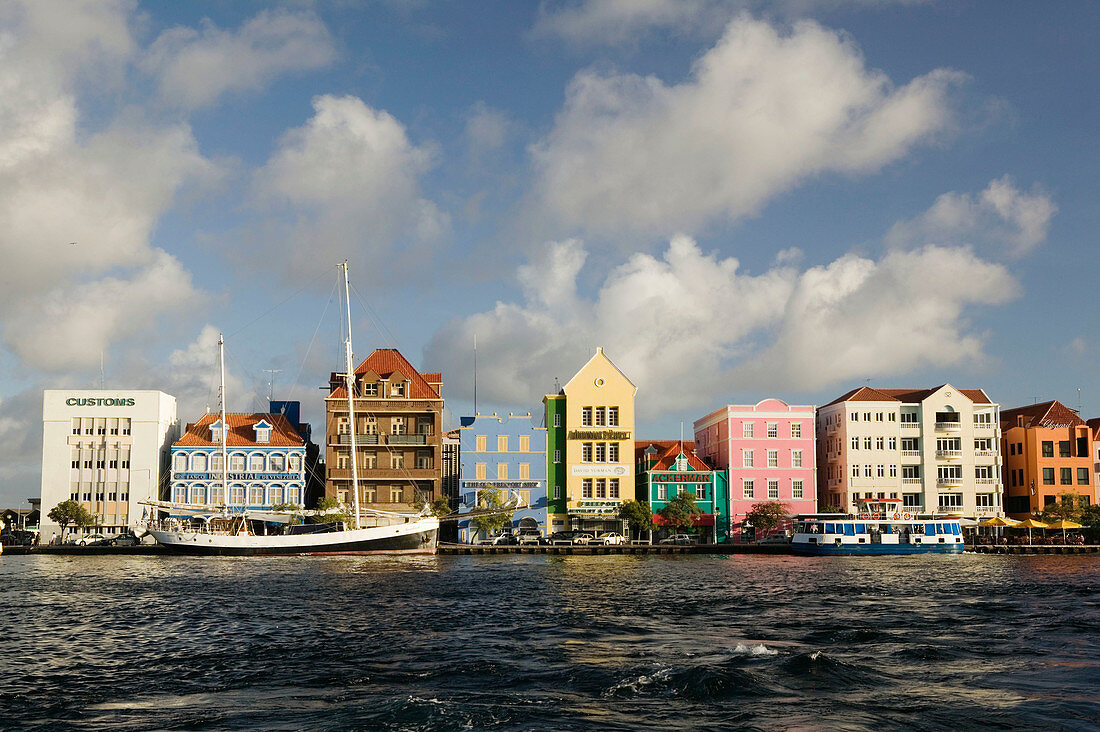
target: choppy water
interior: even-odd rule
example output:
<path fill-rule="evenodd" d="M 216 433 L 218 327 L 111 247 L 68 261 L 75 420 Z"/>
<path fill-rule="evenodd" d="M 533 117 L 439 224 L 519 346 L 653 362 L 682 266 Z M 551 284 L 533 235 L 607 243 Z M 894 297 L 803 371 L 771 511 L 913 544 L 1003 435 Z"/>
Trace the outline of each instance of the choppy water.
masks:
<path fill-rule="evenodd" d="M 1087 557 L 962 557 L 814 558 L 776 557 L 554 557 L 550 556 L 212 559 L 145 557 L 0 556 L 0 649 L 5 669 L 0 696 L 0 726 L 30 729 L 585 729 L 1100 729 L 1100 560 Z"/>

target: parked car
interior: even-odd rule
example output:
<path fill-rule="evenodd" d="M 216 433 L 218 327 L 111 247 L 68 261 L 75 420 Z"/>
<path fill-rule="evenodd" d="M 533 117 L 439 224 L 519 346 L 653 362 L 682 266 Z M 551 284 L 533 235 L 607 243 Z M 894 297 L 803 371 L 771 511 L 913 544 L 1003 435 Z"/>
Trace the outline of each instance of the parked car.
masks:
<path fill-rule="evenodd" d="M 536 529 L 521 529 L 516 535 L 519 545 L 537 545 L 541 544 L 544 538 L 541 533 Z"/>
<path fill-rule="evenodd" d="M 112 546 L 132 546 L 138 544 L 139 542 L 138 538 L 133 533 L 121 533 L 107 540 L 107 543 Z"/>
<path fill-rule="evenodd" d="M 591 532 L 577 532 L 572 539 L 572 544 L 583 545 L 587 545 L 591 543 L 595 537 Z"/>
<path fill-rule="evenodd" d="M 659 541 L 659 544 L 666 545 L 690 545 L 696 543 L 694 536 L 686 534 L 674 534 Z"/>
<path fill-rule="evenodd" d="M 592 545 L 604 545 L 608 546 L 615 545 L 622 545 L 625 540 L 622 535 L 616 532 L 605 532 L 599 534 L 589 542 Z"/>
<path fill-rule="evenodd" d="M 492 536 L 478 542 L 478 544 L 485 545 L 514 545 L 518 544 L 518 538 L 514 535 L 510 533 L 504 533 Z"/>
<path fill-rule="evenodd" d="M 559 531 L 551 534 L 548 538 L 550 544 L 564 545 L 565 544 L 572 544 L 574 536 L 581 532 L 571 531 Z"/>
<path fill-rule="evenodd" d="M 80 538 L 76 543 L 80 546 L 85 546 L 104 543 L 108 540 L 103 534 L 88 534 Z"/>

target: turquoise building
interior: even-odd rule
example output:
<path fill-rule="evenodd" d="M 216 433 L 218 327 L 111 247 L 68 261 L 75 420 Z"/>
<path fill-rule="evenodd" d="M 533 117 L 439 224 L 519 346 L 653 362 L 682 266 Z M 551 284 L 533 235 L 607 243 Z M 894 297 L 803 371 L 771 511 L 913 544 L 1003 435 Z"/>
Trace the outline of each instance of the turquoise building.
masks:
<path fill-rule="evenodd" d="M 636 500 L 649 503 L 655 515 L 655 523 L 660 531 L 660 519 L 656 514 L 684 491 L 694 495 L 696 506 L 703 512 L 697 516 L 694 528 L 706 543 L 728 543 L 730 530 L 728 474 L 725 470 L 714 470 L 695 454 L 693 441 L 667 440 L 663 441 L 636 441 L 635 446 L 636 470 Z"/>

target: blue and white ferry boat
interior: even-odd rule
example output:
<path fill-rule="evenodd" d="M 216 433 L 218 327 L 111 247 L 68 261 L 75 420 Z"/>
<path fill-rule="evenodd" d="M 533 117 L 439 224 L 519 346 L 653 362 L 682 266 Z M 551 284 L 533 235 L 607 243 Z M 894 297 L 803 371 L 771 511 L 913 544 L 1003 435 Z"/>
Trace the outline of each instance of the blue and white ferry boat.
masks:
<path fill-rule="evenodd" d="M 960 521 L 956 518 L 938 518 L 924 519 L 897 509 L 887 501 L 861 502 L 860 511 L 857 515 L 797 519 L 791 545 L 792 553 L 803 555 L 881 555 L 935 553 L 963 553 L 964 545 Z"/>

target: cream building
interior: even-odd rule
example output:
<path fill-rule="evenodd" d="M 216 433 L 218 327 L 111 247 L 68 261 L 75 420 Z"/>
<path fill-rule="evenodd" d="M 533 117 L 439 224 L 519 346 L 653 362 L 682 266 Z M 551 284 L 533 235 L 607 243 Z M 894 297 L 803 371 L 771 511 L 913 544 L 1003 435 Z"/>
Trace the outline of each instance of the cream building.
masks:
<path fill-rule="evenodd" d="M 931 389 L 879 389 L 864 387 L 851 391 L 817 411 L 817 431 L 820 505 L 835 505 L 850 513 L 857 509 L 857 500 L 866 498 L 899 500 L 900 511 L 923 515 L 959 514 L 971 518 L 1003 515 L 999 447 L 1000 437 L 999 408 L 981 389 L 959 389 L 947 384 Z"/>
<path fill-rule="evenodd" d="M 548 507 L 550 530 L 577 529 L 592 531 L 622 531 L 623 522 L 617 518 L 619 507 L 624 500 L 634 497 L 635 386 L 605 355 L 600 347 L 593 356 L 556 395 L 545 397 L 547 416 Z"/>
<path fill-rule="evenodd" d="M 144 508 L 137 501 L 162 498 L 162 486 L 166 485 L 170 447 L 179 433 L 175 398 L 160 391 L 45 390 L 43 404 L 43 446 L 41 494 L 41 542 L 46 543 L 60 534 L 60 527 L 46 516 L 59 503 L 72 499 L 81 503 L 97 518 L 97 525 L 91 529 L 106 534 L 122 532 L 142 521 Z"/>

